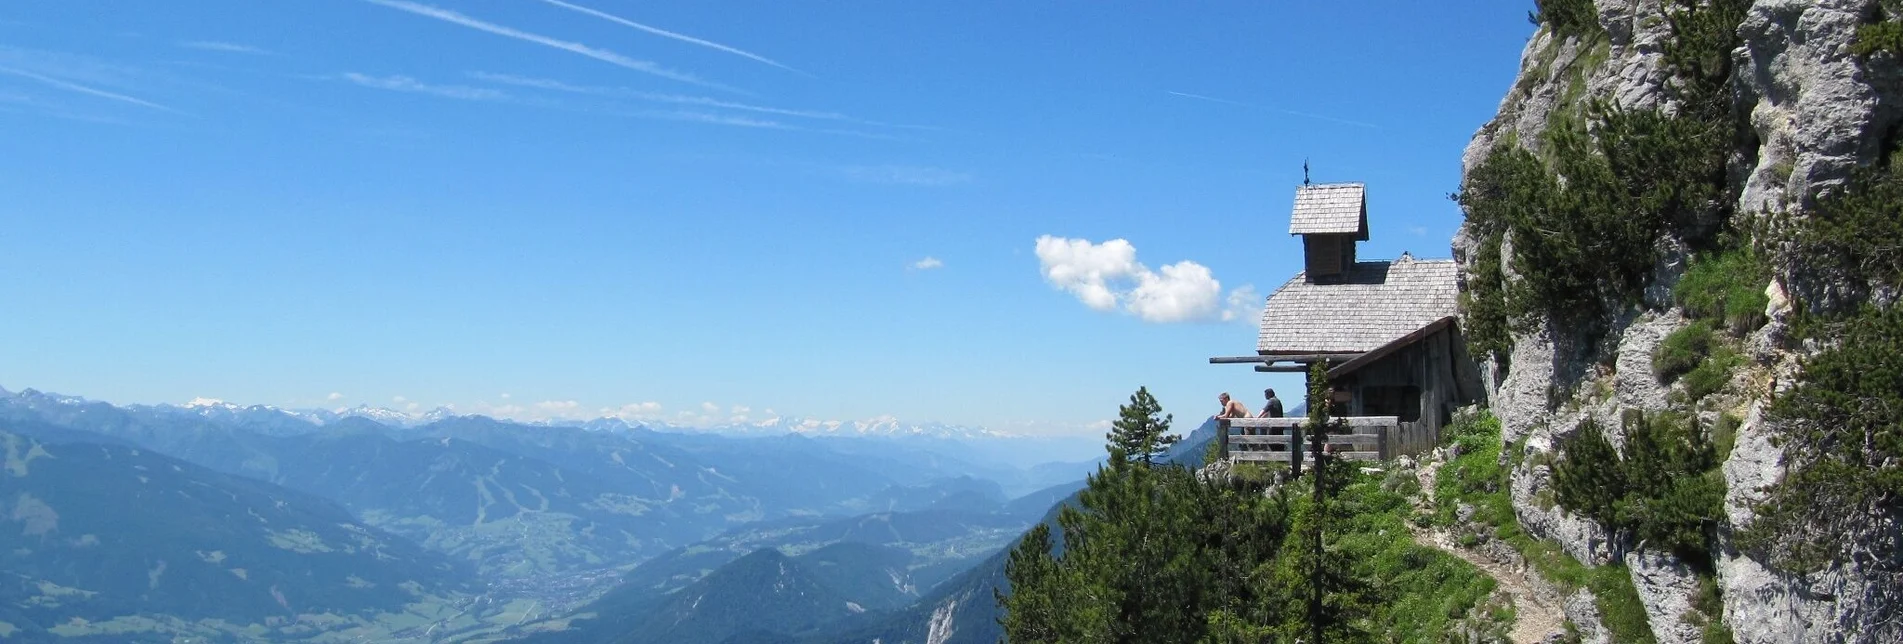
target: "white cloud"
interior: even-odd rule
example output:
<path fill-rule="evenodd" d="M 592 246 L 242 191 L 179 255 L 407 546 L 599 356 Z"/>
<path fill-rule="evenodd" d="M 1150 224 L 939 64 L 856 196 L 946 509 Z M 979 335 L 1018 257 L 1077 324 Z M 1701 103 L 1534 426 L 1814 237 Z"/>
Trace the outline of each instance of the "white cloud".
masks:
<path fill-rule="evenodd" d="M 1186 260 L 1173 264 L 1164 266 L 1160 273 L 1142 272 L 1137 275 L 1137 286 L 1125 296 L 1125 306 L 1131 312 L 1148 322 L 1178 322 L 1204 320 L 1215 314 L 1221 294 L 1221 286 L 1207 267 Z"/>
<path fill-rule="evenodd" d="M 911 267 L 916 270 L 928 270 L 940 268 L 944 266 L 944 262 L 934 257 L 928 256 L 913 263 Z"/>
<path fill-rule="evenodd" d="M 345 80 L 364 87 L 394 91 L 424 94 L 461 100 L 484 101 L 496 101 L 508 99 L 508 95 L 496 89 L 451 85 L 427 84 L 405 76 L 375 77 L 353 72 L 340 75 Z"/>
<path fill-rule="evenodd" d="M 603 408 L 600 412 L 602 416 L 618 418 L 624 420 L 637 420 L 658 418 L 662 410 L 662 406 L 659 402 L 646 401 L 642 402 L 625 404 L 618 408 Z"/>
<path fill-rule="evenodd" d="M 702 402 L 701 407 L 706 413 L 715 413 L 719 412 L 720 408 L 719 406 L 712 402 Z"/>
<path fill-rule="evenodd" d="M 332 392 L 325 398 L 329 401 L 336 401 L 340 400 L 345 397 L 343 394 L 336 392 Z"/>
<path fill-rule="evenodd" d="M 502 419 L 526 422 L 561 420 L 586 420 L 597 417 L 581 407 L 580 402 L 573 400 L 546 400 L 527 405 L 508 403 L 497 405 L 481 402 L 471 405 L 467 412 Z"/>
<path fill-rule="evenodd" d="M 1260 319 L 1266 302 L 1264 297 L 1257 292 L 1252 285 L 1245 285 L 1230 292 L 1221 319 L 1225 321 L 1239 321 L 1254 323 Z"/>
<path fill-rule="evenodd" d="M 750 412 L 751 408 L 745 405 L 735 405 L 730 408 L 730 413 L 738 415 L 741 414 L 746 414 Z"/>
<path fill-rule="evenodd" d="M 404 396 L 398 395 L 393 397 L 393 402 L 398 403 L 405 403 L 408 399 Z"/>
<path fill-rule="evenodd" d="M 509 393 L 500 393 L 500 398 L 506 400 L 511 398 L 513 396 Z"/>
<path fill-rule="evenodd" d="M 1234 320 L 1241 310 L 1233 303 L 1257 299 L 1253 288 L 1246 286 L 1229 295 L 1230 308 L 1225 308 L 1221 284 L 1206 266 L 1187 260 L 1164 266 L 1158 272 L 1138 262 L 1134 246 L 1124 239 L 1114 239 L 1102 243 L 1045 235 L 1037 239 L 1035 249 L 1043 276 L 1054 286 L 1070 293 L 1087 306 L 1098 311 L 1121 310 L 1149 322 L 1164 323 Z"/>
<path fill-rule="evenodd" d="M 1036 251 L 1044 277 L 1055 286 L 1070 292 L 1090 308 L 1101 311 L 1115 310 L 1119 297 L 1110 288 L 1110 282 L 1125 280 L 1146 269 L 1135 262 L 1135 248 L 1127 240 L 1117 239 L 1098 244 L 1081 239 L 1071 239 L 1043 235 L 1036 240 Z"/>

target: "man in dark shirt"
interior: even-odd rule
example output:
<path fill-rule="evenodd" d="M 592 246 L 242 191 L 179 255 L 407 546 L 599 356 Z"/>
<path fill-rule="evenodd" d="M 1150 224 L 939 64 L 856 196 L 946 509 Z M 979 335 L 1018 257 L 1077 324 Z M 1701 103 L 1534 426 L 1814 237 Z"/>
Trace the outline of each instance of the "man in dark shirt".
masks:
<path fill-rule="evenodd" d="M 1267 400 L 1266 406 L 1258 417 L 1263 418 L 1278 418 L 1283 417 L 1284 413 L 1283 404 L 1276 395 L 1274 389 L 1265 389 L 1265 396 Z"/>

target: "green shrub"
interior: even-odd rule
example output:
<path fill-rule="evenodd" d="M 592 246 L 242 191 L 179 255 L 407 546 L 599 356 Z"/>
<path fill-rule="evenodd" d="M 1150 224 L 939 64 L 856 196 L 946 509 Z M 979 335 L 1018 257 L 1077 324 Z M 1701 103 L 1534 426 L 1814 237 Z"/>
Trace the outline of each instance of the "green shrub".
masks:
<path fill-rule="evenodd" d="M 1463 289 L 1458 300 L 1462 315 L 1463 331 L 1471 354 L 1477 358 L 1490 357 L 1498 363 L 1503 363 L 1511 351 L 1511 340 L 1501 255 L 1504 233 L 1494 229 L 1484 234 L 1466 280 L 1467 288 Z"/>
<path fill-rule="evenodd" d="M 1561 439 L 1557 446 L 1560 457 L 1553 467 L 1553 485 L 1557 502 L 1568 511 L 1598 523 L 1616 536 L 1621 530 L 1617 504 L 1626 496 L 1628 485 L 1626 468 L 1622 466 L 1619 454 L 1607 439 L 1599 423 L 1589 417 L 1580 422 L 1573 433 Z"/>
<path fill-rule="evenodd" d="M 1687 401 L 1696 402 L 1721 390 L 1729 384 L 1736 369 L 1744 363 L 1744 358 L 1735 351 L 1726 346 L 1720 344 L 1713 347 L 1709 355 L 1695 368 L 1683 376 Z"/>
<path fill-rule="evenodd" d="M 1619 306 L 1636 300 L 1658 258 L 1657 239 L 1671 230 L 1690 235 L 1705 212 L 1722 207 L 1724 165 L 1729 131 L 1712 124 L 1653 111 L 1627 111 L 1602 103 L 1588 108 L 1586 125 L 1569 120 L 1551 125 L 1547 133 L 1547 161 L 1512 144 L 1500 144 L 1467 177 L 1463 191 L 1456 196 L 1485 249 L 1494 248 L 1493 236 L 1512 240 L 1511 267 L 1518 278 L 1501 285 L 1496 295 L 1491 266 L 1478 266 L 1469 276 L 1469 313 L 1479 310 L 1483 327 L 1503 318 L 1519 330 L 1532 330 L 1540 319 L 1574 320 L 1602 315 L 1607 302 Z M 1501 334 L 1496 328 L 1473 328 L 1479 347 L 1497 346 Z"/>
<path fill-rule="evenodd" d="M 1843 190 L 1821 196 L 1814 210 L 1800 223 L 1791 257 L 1821 273 L 1822 278 L 1856 282 L 1903 283 L 1903 218 L 1897 215 L 1903 211 L 1903 167 L 1892 161 L 1888 167 L 1863 168 L 1853 172 L 1850 181 Z"/>
<path fill-rule="evenodd" d="M 1462 453 L 1484 450 L 1491 446 L 1497 449 L 1502 430 L 1500 421 L 1487 410 L 1460 413 L 1446 426 L 1441 429 L 1440 441 L 1442 445 L 1458 445 L 1458 451 Z"/>
<path fill-rule="evenodd" d="M 1623 110 L 1597 101 L 1583 107 L 1562 104 L 1548 124 L 1543 148 L 1536 153 L 1504 139 L 1466 177 L 1457 198 L 1480 245 L 1481 254 L 1472 265 L 1462 302 L 1470 343 L 1477 355 L 1503 356 L 1510 345 L 1509 330 L 1534 331 L 1542 320 L 1564 324 L 1589 322 L 1637 298 L 1658 258 L 1656 240 L 1670 232 L 1697 246 L 1706 244 L 1731 201 L 1724 172 L 1741 123 L 1728 102 L 1729 53 L 1737 41 L 1736 30 L 1749 3 L 1742 0 L 1670 0 L 1667 14 L 1674 33 L 1663 52 L 1676 80 L 1668 88 L 1679 106 L 1672 112 Z M 1533 17 L 1563 36 L 1597 32 L 1596 11 L 1588 0 L 1542 1 Z M 1510 239 L 1515 280 L 1505 280 L 1503 266 L 1486 263 Z"/>
<path fill-rule="evenodd" d="M 1663 52 L 1666 64 L 1673 72 L 1675 82 L 1667 88 L 1684 112 L 1693 119 L 1713 123 L 1729 121 L 1737 125 L 1737 114 L 1733 113 L 1728 83 L 1731 73 L 1731 52 L 1740 42 L 1737 32 L 1753 0 L 1667 0 L 1665 10 L 1673 35 L 1664 42 Z"/>
<path fill-rule="evenodd" d="M 1903 56 L 1903 1 L 1893 0 L 1884 0 L 1869 17 L 1865 24 L 1859 26 L 1852 48 L 1853 52 L 1862 57 L 1866 58 L 1880 52 L 1887 52 L 1897 56 Z"/>
<path fill-rule="evenodd" d="M 1535 9 L 1528 17 L 1531 23 L 1548 25 L 1555 34 L 1562 36 L 1572 36 L 1593 35 L 1603 33 L 1603 29 L 1598 22 L 1596 9 L 1592 0 L 1535 0 Z"/>
<path fill-rule="evenodd" d="M 1670 333 L 1655 351 L 1653 358 L 1653 371 L 1661 382 L 1668 383 L 1697 368 L 1711 354 L 1714 334 L 1711 324 L 1706 321 L 1698 321 Z"/>
<path fill-rule="evenodd" d="M 1685 274 L 1673 290 L 1674 300 L 1691 318 L 1717 320 L 1734 335 L 1742 335 L 1766 323 L 1764 311 L 1769 302 L 1764 290 L 1770 279 L 1769 269 L 1749 247 L 1736 247 L 1724 252 L 1703 254 L 1694 258 Z"/>
<path fill-rule="evenodd" d="M 1744 533 L 1746 545 L 1772 553 L 1775 563 L 1789 570 L 1807 571 L 1846 559 L 1870 524 L 1903 518 L 1903 438 L 1903 342 L 1903 308 L 1869 309 L 1825 331 L 1839 343 L 1805 362 L 1796 385 L 1773 401 L 1766 411 L 1783 450 L 1787 474 L 1757 510 L 1758 518 Z M 1893 573 L 1898 564 L 1892 559 L 1887 565 Z"/>
<path fill-rule="evenodd" d="M 1599 423 L 1588 417 L 1558 445 L 1561 457 L 1552 470 L 1556 502 L 1570 512 L 1600 524 L 1620 547 L 1632 538 L 1640 540 L 1653 550 L 1671 552 L 1696 566 L 1709 570 L 1711 531 L 1720 517 L 1724 488 L 1712 444 L 1693 416 L 1628 410 L 1621 422 L 1625 439 L 1623 455 L 1612 447 Z"/>
<path fill-rule="evenodd" d="M 1507 491 L 1508 470 L 1499 463 L 1502 447 L 1500 422 L 1488 412 L 1482 412 L 1460 415 L 1443 432 L 1443 443 L 1457 446 L 1457 456 L 1440 468 L 1435 487 L 1436 523 L 1445 526 L 1454 525 L 1457 508 L 1464 503 L 1475 509 L 1474 521 L 1493 526 L 1518 525 Z"/>
<path fill-rule="evenodd" d="M 1895 20 L 1862 25 L 1858 28 L 1856 39 L 1851 49 L 1860 56 L 1868 57 L 1879 52 L 1889 52 L 1894 55 L 1903 56 L 1903 23 Z"/>

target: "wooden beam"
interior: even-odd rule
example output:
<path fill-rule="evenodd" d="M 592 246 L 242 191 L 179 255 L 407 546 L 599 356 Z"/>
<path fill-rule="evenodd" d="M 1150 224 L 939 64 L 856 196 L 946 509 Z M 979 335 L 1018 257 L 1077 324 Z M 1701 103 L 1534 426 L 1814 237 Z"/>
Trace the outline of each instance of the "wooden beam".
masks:
<path fill-rule="evenodd" d="M 1306 417 L 1285 417 L 1281 418 L 1244 418 L 1228 419 L 1228 427 L 1233 428 L 1266 429 L 1286 429 L 1300 426 L 1306 422 Z M 1398 424 L 1398 416 L 1354 416 L 1352 417 L 1337 417 L 1332 420 L 1340 422 L 1351 428 L 1376 427 L 1391 427 Z"/>
<path fill-rule="evenodd" d="M 1377 348 L 1357 356 L 1328 370 L 1327 377 L 1332 381 L 1373 363 L 1400 349 L 1413 344 L 1453 324 L 1457 319 L 1453 316 L 1446 316 Z"/>
<path fill-rule="evenodd" d="M 1330 434 L 1327 439 L 1327 443 L 1333 445 L 1347 445 L 1378 449 L 1384 437 L 1374 434 Z M 1291 436 L 1283 435 L 1233 435 L 1227 437 L 1227 441 L 1234 452 L 1233 446 L 1246 445 L 1286 445 L 1290 443 Z"/>
<path fill-rule="evenodd" d="M 1237 451 L 1230 454 L 1230 461 L 1235 462 L 1289 462 L 1291 452 L 1285 451 Z M 1371 451 L 1349 451 L 1332 453 L 1330 457 L 1352 461 L 1373 462 L 1382 460 L 1379 453 Z"/>
<path fill-rule="evenodd" d="M 1314 353 L 1292 354 L 1266 354 L 1258 357 L 1265 359 L 1261 362 L 1289 362 L 1304 363 L 1327 362 L 1346 362 L 1362 356 L 1364 352 L 1347 352 L 1345 353 Z"/>
<path fill-rule="evenodd" d="M 1254 367 L 1254 371 L 1261 373 L 1307 373 L 1311 368 L 1301 365 L 1258 365 Z"/>

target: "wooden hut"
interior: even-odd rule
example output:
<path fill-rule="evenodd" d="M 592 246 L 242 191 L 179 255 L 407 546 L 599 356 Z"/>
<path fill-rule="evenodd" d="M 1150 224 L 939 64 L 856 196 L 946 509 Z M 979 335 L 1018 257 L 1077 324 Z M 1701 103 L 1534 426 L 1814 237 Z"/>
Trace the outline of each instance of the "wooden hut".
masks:
<path fill-rule="evenodd" d="M 1457 318 L 1458 268 L 1452 259 L 1424 260 L 1405 254 L 1392 261 L 1359 261 L 1355 245 L 1369 238 L 1365 190 L 1361 183 L 1301 185 L 1296 192 L 1289 233 L 1302 238 L 1304 269 L 1267 298 L 1254 356 L 1210 359 L 1214 363 L 1255 363 L 1258 371 L 1308 371 L 1313 364 L 1322 363 L 1335 394 L 1330 412 L 1347 418 L 1352 433 L 1369 438 L 1342 437 L 1341 442 L 1353 458 L 1384 459 L 1431 449 L 1457 407 L 1475 402 L 1484 394 L 1479 372 L 1462 339 Z M 1300 419 L 1231 421 L 1229 433 L 1232 456 L 1248 460 L 1280 460 L 1287 439 L 1253 439 L 1289 435 Z"/>

